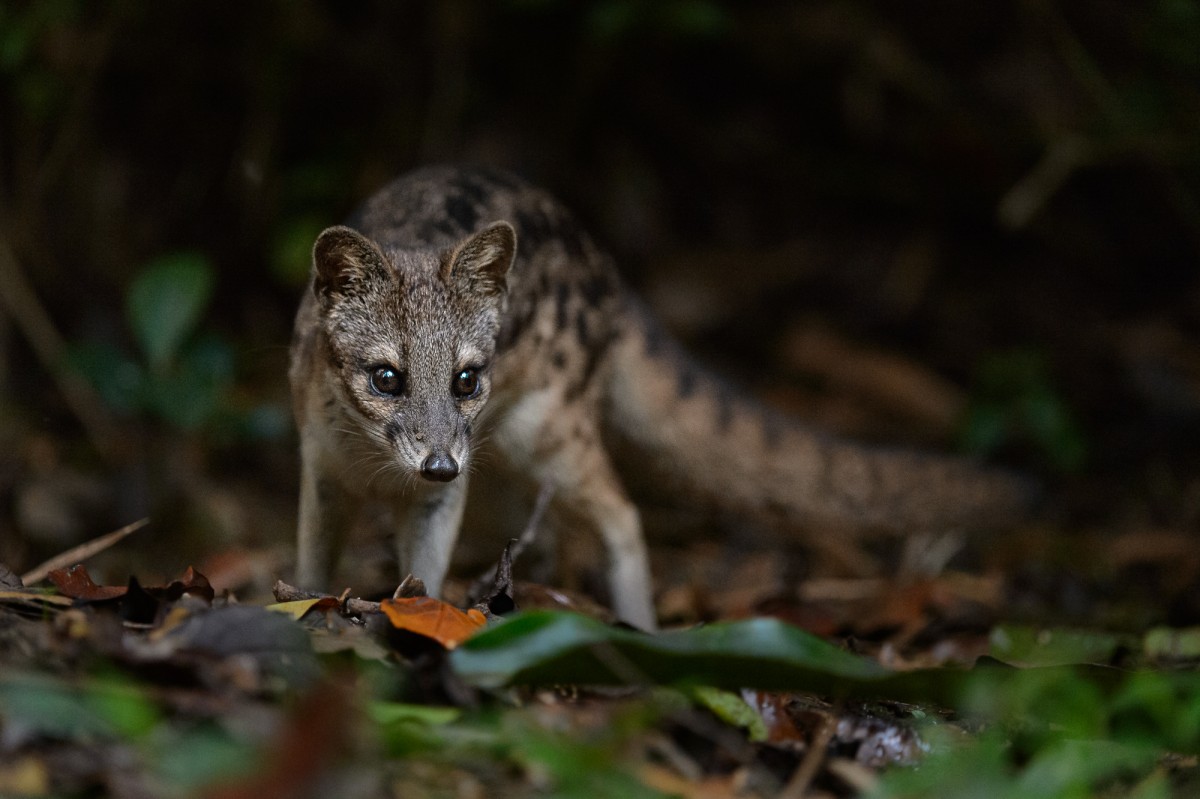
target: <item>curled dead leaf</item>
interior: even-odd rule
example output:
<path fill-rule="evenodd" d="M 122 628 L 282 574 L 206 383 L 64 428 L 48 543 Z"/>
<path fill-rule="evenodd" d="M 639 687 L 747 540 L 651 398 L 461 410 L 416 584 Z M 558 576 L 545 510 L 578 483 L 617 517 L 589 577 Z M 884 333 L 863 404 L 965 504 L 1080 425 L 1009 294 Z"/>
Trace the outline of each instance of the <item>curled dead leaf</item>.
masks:
<path fill-rule="evenodd" d="M 473 608 L 465 612 L 440 600 L 426 596 L 384 600 L 379 604 L 393 627 L 422 635 L 436 641 L 447 649 L 453 649 L 485 626 L 486 619 L 483 613 Z"/>
<path fill-rule="evenodd" d="M 128 586 L 102 586 L 95 583 L 84 566 L 77 565 L 69 568 L 52 570 L 47 576 L 62 595 L 75 599 L 90 601 L 105 600 L 125 595 L 128 590 Z"/>

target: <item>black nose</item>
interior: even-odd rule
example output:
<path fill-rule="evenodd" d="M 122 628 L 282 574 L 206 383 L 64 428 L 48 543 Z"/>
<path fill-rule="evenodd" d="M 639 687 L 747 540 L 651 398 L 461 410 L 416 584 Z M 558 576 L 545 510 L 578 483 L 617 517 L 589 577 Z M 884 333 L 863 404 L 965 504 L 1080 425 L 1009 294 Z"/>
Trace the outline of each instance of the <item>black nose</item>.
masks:
<path fill-rule="evenodd" d="M 432 481 L 447 482 L 452 480 L 459 474 L 459 467 L 456 461 L 449 454 L 433 453 L 426 458 L 422 465 L 421 473 L 424 478 Z"/>

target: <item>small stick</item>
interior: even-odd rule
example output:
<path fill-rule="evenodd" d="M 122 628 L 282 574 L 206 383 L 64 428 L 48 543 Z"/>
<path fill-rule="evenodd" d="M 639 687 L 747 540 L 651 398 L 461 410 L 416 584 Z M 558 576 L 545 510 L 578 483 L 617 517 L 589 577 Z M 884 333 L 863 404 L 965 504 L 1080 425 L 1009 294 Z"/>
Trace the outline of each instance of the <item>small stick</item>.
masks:
<path fill-rule="evenodd" d="M 532 512 L 525 527 L 518 538 L 510 540 L 509 549 L 509 563 L 515 562 L 518 558 L 536 539 L 544 515 L 555 492 L 555 487 L 550 481 L 541 484 Z M 496 581 L 498 568 L 498 564 L 490 567 L 475 579 L 467 595 L 473 598 L 482 596 Z"/>
<path fill-rule="evenodd" d="M 551 482 L 546 482 L 541 485 L 533 508 L 526 526 L 518 538 L 511 552 L 511 558 L 515 561 L 533 542 L 538 534 L 542 519 L 555 492 L 555 487 Z"/>
<path fill-rule="evenodd" d="M 57 386 L 68 407 L 80 422 L 87 436 L 100 455 L 110 462 L 118 460 L 119 447 L 116 428 L 91 384 L 64 364 L 67 345 L 21 268 L 8 242 L 0 237 L 0 305 L 6 310 L 29 343 L 42 366 Z"/>
<path fill-rule="evenodd" d="M 836 719 L 832 716 L 827 716 L 811 742 L 807 751 L 786 785 L 778 795 L 778 799 L 802 799 L 807 793 L 808 789 L 820 768 L 827 758 L 827 748 L 835 733 L 837 726 Z"/>
<path fill-rule="evenodd" d="M 277 601 L 282 602 L 324 598 L 331 595 L 325 593 L 306 591 L 277 580 L 272 589 L 272 593 Z M 351 597 L 343 598 L 334 597 L 339 599 L 345 611 L 352 615 L 361 615 L 380 612 L 380 603 Z"/>
<path fill-rule="evenodd" d="M 76 565 L 103 551 L 149 523 L 149 518 L 143 518 L 119 529 L 86 542 L 46 561 L 22 575 L 21 580 L 26 585 L 38 582 L 46 578 L 51 571 Z"/>

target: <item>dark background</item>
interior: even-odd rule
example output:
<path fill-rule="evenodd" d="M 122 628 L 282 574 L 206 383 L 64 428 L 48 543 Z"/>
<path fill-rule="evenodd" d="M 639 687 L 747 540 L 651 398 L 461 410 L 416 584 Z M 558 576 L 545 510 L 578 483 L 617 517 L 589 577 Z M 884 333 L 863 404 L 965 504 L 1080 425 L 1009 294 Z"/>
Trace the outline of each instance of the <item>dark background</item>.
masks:
<path fill-rule="evenodd" d="M 157 3 L 44 0 L 0 3 L 0 296 L 0 559 L 19 571 L 77 542 L 149 514 L 155 523 L 125 545 L 124 555 L 161 574 L 240 548 L 273 553 L 260 568 L 285 571 L 294 514 L 296 461 L 286 388 L 287 344 L 313 238 L 395 174 L 428 161 L 464 160 L 511 168 L 557 193 L 617 257 L 625 274 L 696 353 L 775 403 L 832 428 L 866 438 L 977 452 L 1041 476 L 1051 495 L 1039 541 L 1065 541 L 1064 572 L 1091 557 L 1069 545 L 1080 534 L 1188 542 L 1200 519 L 1200 271 L 1200 2 L 953 2 L 528 1 Z M 170 362 L 149 366 L 128 318 L 130 288 L 149 267 L 183 258 L 214 280 L 211 299 Z M 1192 600 L 1171 600 L 1149 614 L 1193 619 Z M 1194 594 L 1195 568 L 1172 583 L 1180 596 Z"/>

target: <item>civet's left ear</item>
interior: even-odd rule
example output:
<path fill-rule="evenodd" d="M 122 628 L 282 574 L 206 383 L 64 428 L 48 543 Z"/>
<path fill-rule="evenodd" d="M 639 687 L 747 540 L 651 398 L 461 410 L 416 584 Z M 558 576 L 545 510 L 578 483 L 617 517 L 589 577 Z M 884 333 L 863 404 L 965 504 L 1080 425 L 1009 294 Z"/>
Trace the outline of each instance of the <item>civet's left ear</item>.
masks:
<path fill-rule="evenodd" d="M 506 277 L 516 253 L 516 232 L 508 222 L 499 221 L 472 235 L 458 245 L 444 262 L 439 275 L 447 286 L 475 293 L 490 295 L 500 295 L 506 291 Z"/>

